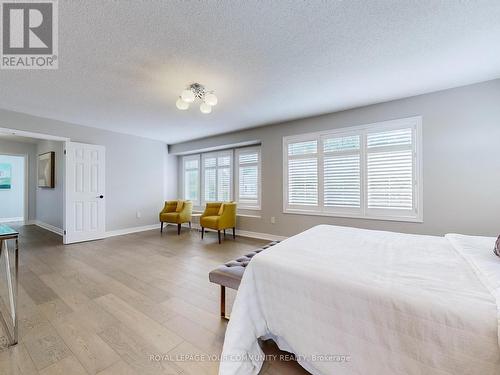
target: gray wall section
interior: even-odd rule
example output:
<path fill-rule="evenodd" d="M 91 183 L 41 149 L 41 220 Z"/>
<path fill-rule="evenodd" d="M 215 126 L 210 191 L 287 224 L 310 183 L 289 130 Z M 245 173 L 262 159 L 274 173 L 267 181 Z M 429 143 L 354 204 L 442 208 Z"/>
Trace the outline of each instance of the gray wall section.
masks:
<path fill-rule="evenodd" d="M 117 230 L 154 224 L 158 223 L 158 213 L 163 206 L 164 194 L 164 183 L 163 179 L 166 147 L 163 142 L 83 126 L 0 109 L 0 127 L 7 128 L 71 138 L 72 141 L 106 146 L 106 230 Z M 141 212 L 141 218 L 136 217 L 137 211 Z"/>
<path fill-rule="evenodd" d="M 28 188 L 28 216 L 27 220 L 34 220 L 36 217 L 36 168 L 36 145 L 31 143 L 18 142 L 0 139 L 0 154 L 26 155 L 28 159 L 28 182 L 27 180 Z"/>
<path fill-rule="evenodd" d="M 164 195 L 166 200 L 173 200 L 177 199 L 178 193 L 178 175 L 177 156 L 168 153 L 168 148 L 166 148 L 165 159 L 165 165 L 164 181 L 165 193 Z"/>
<path fill-rule="evenodd" d="M 500 159 L 498 142 L 500 138 L 500 79 L 492 81 L 325 115 L 297 120 L 173 145 L 169 147 L 170 153 L 183 153 L 195 150 L 258 139 L 262 141 L 262 219 L 239 218 L 238 228 L 245 230 L 289 236 L 321 223 L 412 233 L 441 235 L 450 232 L 493 236 L 500 234 Z M 424 223 L 414 223 L 287 214 L 283 214 L 282 140 L 283 136 L 372 123 L 412 116 L 423 116 Z M 276 216 L 276 224 L 272 225 L 269 219 Z"/>
<path fill-rule="evenodd" d="M 7 164 L 11 166 L 11 189 L 4 189 L 0 190 L 0 222 L 17 218 L 23 218 L 20 220 L 24 220 L 25 211 L 24 213 L 25 179 L 25 156 L 2 155 L 0 152 L 0 164 Z"/>
<path fill-rule="evenodd" d="M 62 142 L 41 140 L 37 146 L 37 155 L 52 151 L 55 152 L 55 188 L 42 188 L 38 187 L 38 182 L 36 182 L 36 218 L 40 221 L 58 228 L 63 229 L 64 217 L 64 153 L 64 143 Z"/>

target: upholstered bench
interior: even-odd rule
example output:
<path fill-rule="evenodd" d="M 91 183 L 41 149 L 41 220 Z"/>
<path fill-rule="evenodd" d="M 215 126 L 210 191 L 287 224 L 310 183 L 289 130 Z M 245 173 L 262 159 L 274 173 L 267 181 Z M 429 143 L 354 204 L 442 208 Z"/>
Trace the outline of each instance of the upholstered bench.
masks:
<path fill-rule="evenodd" d="M 253 257 L 266 249 L 279 243 L 281 241 L 274 241 L 234 260 L 228 262 L 218 267 L 209 273 L 209 278 L 210 282 L 220 285 L 221 289 L 220 313 L 222 318 L 229 319 L 225 313 L 225 289 L 226 287 L 237 290 L 239 286 L 245 270 L 247 266 Z"/>

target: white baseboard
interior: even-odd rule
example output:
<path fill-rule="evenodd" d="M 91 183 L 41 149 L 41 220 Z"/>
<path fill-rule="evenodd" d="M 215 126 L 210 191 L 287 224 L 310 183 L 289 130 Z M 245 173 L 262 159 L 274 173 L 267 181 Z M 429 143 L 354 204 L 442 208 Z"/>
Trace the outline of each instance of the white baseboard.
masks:
<path fill-rule="evenodd" d="M 63 229 L 57 227 L 43 222 L 39 220 L 31 220 L 26 224 L 31 225 L 36 225 L 42 228 L 52 232 L 58 235 L 63 236 Z"/>
<path fill-rule="evenodd" d="M 158 222 L 158 224 L 143 226 L 137 227 L 133 227 L 122 229 L 117 230 L 107 231 L 105 235 L 106 238 L 109 237 L 117 236 L 134 233 L 151 230 L 156 229 L 160 230 L 160 225 Z"/>
<path fill-rule="evenodd" d="M 253 238 L 266 240 L 273 241 L 280 241 L 284 240 L 289 237 L 275 235 L 266 233 L 255 232 L 236 229 L 236 235 L 239 236 Z M 201 227 L 197 224 L 193 224 L 193 228 L 200 229 Z M 208 231 L 212 231 L 217 232 L 213 230 L 207 228 L 204 230 Z M 232 234 L 232 230 L 230 229 L 229 228 L 228 233 Z M 182 226 L 188 226 L 187 222 Z"/>
<path fill-rule="evenodd" d="M 132 227 L 123 229 L 108 231 L 105 234 L 105 238 L 129 234 L 152 230 L 157 229 L 159 232 L 160 224 L 152 224 L 154 225 L 149 225 L 137 227 Z M 280 240 L 280 241 L 285 239 L 288 237 L 274 235 L 272 234 L 255 232 L 236 229 L 236 235 L 246 237 L 261 239 L 272 241 Z M 27 224 L 33 224 L 57 234 L 63 236 L 63 230 L 51 225 L 37 220 L 33 220 L 28 222 Z M 198 224 L 193 224 L 193 228 L 200 228 Z M 182 226 L 186 226 L 189 224 L 186 223 Z M 211 231 L 210 229 L 206 229 L 207 231 Z"/>
<path fill-rule="evenodd" d="M 24 221 L 24 217 L 14 217 L 12 218 L 0 218 L 0 223 L 11 223 L 20 222 Z"/>
<path fill-rule="evenodd" d="M 254 232 L 250 231 L 240 230 L 236 229 L 236 235 L 253 238 L 262 239 L 272 241 L 281 241 L 286 239 L 289 237 L 284 236 L 280 236 L 266 233 Z"/>

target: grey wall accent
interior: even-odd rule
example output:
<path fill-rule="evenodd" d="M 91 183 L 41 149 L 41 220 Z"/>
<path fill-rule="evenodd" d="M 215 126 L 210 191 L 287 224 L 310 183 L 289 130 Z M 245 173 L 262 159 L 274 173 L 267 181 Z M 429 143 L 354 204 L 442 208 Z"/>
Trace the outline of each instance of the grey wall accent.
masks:
<path fill-rule="evenodd" d="M 262 142 L 262 219 L 239 218 L 238 227 L 244 230 L 282 235 L 292 235 L 318 224 L 324 223 L 402 232 L 440 235 L 451 232 L 494 236 L 500 234 L 500 159 L 498 142 L 500 138 L 500 79 L 487 82 L 320 116 L 293 121 L 172 145 L 169 149 L 171 153 L 181 153 L 259 138 Z M 411 116 L 423 116 L 424 223 L 415 223 L 288 214 L 283 214 L 282 136 L 372 123 Z M 269 224 L 272 216 L 276 216 L 276 225 Z"/>
<path fill-rule="evenodd" d="M 64 217 L 64 167 L 64 142 L 41 140 L 37 145 L 37 155 L 52 151 L 55 152 L 55 188 L 42 188 L 38 187 L 38 182 L 36 182 L 36 219 L 42 222 L 53 226 L 57 228 L 63 229 Z"/>
<path fill-rule="evenodd" d="M 177 156 L 168 153 L 168 149 L 166 146 L 165 159 L 165 166 L 164 181 L 165 191 L 164 195 L 166 200 L 172 200 L 177 199 L 178 195 L 178 175 Z"/>
<path fill-rule="evenodd" d="M 0 190 L 0 222 L 11 220 L 15 218 L 23 218 L 20 220 L 24 220 L 25 213 L 24 211 L 25 189 L 25 157 L 21 156 L 4 155 L 0 154 L 0 163 L 10 164 L 11 168 L 11 189 Z"/>
<path fill-rule="evenodd" d="M 106 230 L 110 231 L 154 224 L 158 223 L 158 213 L 163 206 L 164 194 L 164 184 L 163 179 L 166 145 L 162 142 L 103 130 L 29 115 L 11 111 L 0 109 L 0 127 L 7 128 L 71 138 L 72 141 L 106 146 Z M 135 217 L 138 210 L 141 214 L 141 218 Z"/>
<path fill-rule="evenodd" d="M 32 143 L 18 142 L 8 140 L 0 139 L 0 154 L 23 155 L 27 155 L 28 171 L 28 182 L 27 180 L 28 188 L 28 217 L 24 220 L 34 220 L 36 217 L 36 191 L 35 187 L 36 181 L 36 145 Z"/>

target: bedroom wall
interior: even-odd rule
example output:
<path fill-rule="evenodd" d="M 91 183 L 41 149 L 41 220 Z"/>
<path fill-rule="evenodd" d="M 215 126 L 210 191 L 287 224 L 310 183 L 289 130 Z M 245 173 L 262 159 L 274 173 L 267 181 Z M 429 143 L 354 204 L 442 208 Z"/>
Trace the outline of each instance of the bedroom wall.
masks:
<path fill-rule="evenodd" d="M 36 216 L 36 143 L 18 142 L 10 140 L 0 139 L 0 154 L 21 155 L 27 156 L 28 164 L 28 182 L 27 180 L 28 188 L 28 220 L 34 220 Z"/>
<path fill-rule="evenodd" d="M 318 224 L 324 223 L 357 227 L 413 233 L 441 235 L 450 232 L 495 236 L 500 233 L 500 159 L 498 143 L 500 139 L 500 79 L 492 81 L 383 103 L 325 115 L 281 123 L 173 145 L 169 148 L 171 153 L 181 153 L 257 139 L 262 141 L 262 205 L 261 218 L 239 217 L 238 229 L 285 236 L 292 235 Z M 423 116 L 424 223 L 415 223 L 288 214 L 283 214 L 282 191 L 282 140 L 283 136 L 358 125 L 418 115 Z M 276 224 L 269 223 L 272 216 L 276 217 Z"/>
<path fill-rule="evenodd" d="M 0 127 L 71 138 L 72 141 L 106 146 L 106 231 L 121 230 L 157 224 L 158 220 L 158 213 L 163 206 L 164 194 L 164 182 L 163 178 L 166 148 L 165 143 L 144 138 L 58 121 L 0 109 Z M 137 217 L 137 212 L 141 213 L 140 218 Z"/>
<path fill-rule="evenodd" d="M 41 222 L 62 230 L 64 221 L 64 148 L 64 142 L 41 140 L 37 145 L 37 155 L 49 152 L 55 152 L 55 188 L 44 188 L 38 187 L 38 181 L 35 181 L 36 189 L 36 219 Z"/>

